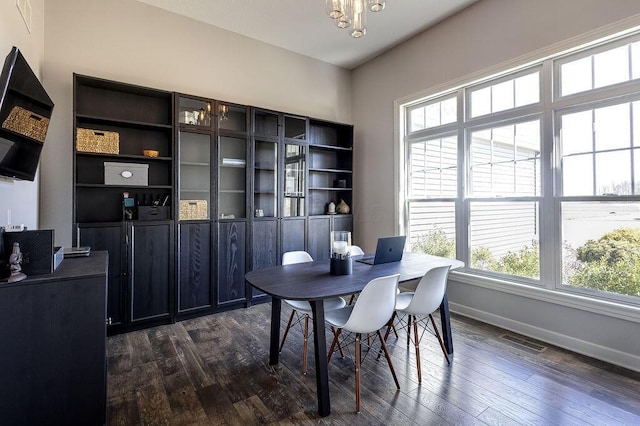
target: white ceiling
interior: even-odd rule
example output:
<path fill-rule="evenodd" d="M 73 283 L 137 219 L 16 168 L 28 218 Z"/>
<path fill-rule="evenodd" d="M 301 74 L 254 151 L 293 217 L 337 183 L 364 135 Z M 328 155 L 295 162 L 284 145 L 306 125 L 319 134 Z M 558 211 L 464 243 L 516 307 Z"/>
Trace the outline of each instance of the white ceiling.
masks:
<path fill-rule="evenodd" d="M 277 46 L 345 68 L 352 69 L 448 17 L 478 0 L 387 0 L 384 12 L 368 13 L 367 35 L 359 40 L 351 38 L 348 31 L 337 28 L 332 20 L 326 17 L 324 0 L 137 0 L 145 3 Z"/>

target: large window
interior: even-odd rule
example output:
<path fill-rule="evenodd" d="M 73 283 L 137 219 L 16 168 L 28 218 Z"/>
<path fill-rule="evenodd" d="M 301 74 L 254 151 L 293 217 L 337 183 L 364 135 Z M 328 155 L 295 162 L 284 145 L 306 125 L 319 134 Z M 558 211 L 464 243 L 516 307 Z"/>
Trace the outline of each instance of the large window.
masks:
<path fill-rule="evenodd" d="M 404 229 L 409 237 L 412 250 L 457 257 L 465 262 L 467 273 L 623 302 L 640 305 L 640 35 L 633 35 L 574 53 L 546 60 L 528 67 L 404 106 Z"/>

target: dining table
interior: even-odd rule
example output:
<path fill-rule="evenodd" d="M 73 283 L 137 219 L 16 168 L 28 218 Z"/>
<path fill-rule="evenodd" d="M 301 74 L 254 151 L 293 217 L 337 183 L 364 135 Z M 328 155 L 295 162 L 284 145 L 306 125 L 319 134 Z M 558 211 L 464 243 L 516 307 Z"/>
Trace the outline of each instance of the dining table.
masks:
<path fill-rule="evenodd" d="M 270 365 L 277 365 L 279 361 L 279 347 L 282 303 L 283 299 L 308 301 L 311 305 L 313 321 L 314 347 L 318 411 L 321 417 L 329 416 L 331 410 L 330 403 L 324 311 L 323 300 L 332 297 L 352 295 L 361 292 L 368 282 L 376 278 L 390 275 L 399 274 L 399 282 L 404 283 L 421 278 L 430 269 L 436 266 L 448 265 L 453 269 L 464 267 L 464 263 L 460 260 L 418 253 L 405 252 L 400 261 L 374 265 L 365 264 L 357 261 L 360 256 L 353 256 L 352 273 L 347 275 L 330 275 L 330 260 L 324 260 L 265 268 L 248 272 L 245 276 L 246 283 L 271 296 L 271 316 L 269 361 Z M 447 295 L 446 292 L 439 309 L 442 327 L 442 336 L 447 352 L 453 355 L 453 345 Z"/>

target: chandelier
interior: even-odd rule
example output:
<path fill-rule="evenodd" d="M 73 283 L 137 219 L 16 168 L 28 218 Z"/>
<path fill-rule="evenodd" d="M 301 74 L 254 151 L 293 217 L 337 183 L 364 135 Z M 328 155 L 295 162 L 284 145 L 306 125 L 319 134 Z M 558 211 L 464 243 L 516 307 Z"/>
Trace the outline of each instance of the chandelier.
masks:
<path fill-rule="evenodd" d="M 339 28 L 351 28 L 351 37 L 356 38 L 363 37 L 366 33 L 366 17 L 367 9 L 373 12 L 381 12 L 385 7 L 385 0 L 326 0 L 326 10 L 329 17 L 334 20 Z"/>

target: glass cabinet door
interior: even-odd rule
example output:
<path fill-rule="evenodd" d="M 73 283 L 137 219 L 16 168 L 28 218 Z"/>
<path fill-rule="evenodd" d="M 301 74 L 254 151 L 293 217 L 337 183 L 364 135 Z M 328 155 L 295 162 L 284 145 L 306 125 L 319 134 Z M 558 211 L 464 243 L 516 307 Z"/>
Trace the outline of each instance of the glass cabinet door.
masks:
<path fill-rule="evenodd" d="M 211 181 L 210 177 L 211 163 L 211 135 L 203 134 L 179 131 L 179 195 L 180 201 L 179 220 L 201 220 L 210 218 Z"/>
<path fill-rule="evenodd" d="M 208 101 L 183 97 L 179 97 L 179 115 L 178 119 L 180 124 L 183 124 L 208 127 L 211 125 L 212 109 L 212 103 Z"/>
<path fill-rule="evenodd" d="M 219 164 L 218 187 L 218 215 L 219 219 L 234 219 L 246 217 L 246 177 L 247 169 L 246 165 L 247 155 L 247 142 L 246 138 L 219 136 Z"/>
<path fill-rule="evenodd" d="M 278 216 L 277 205 L 278 181 L 278 161 L 277 150 L 278 144 L 275 142 L 256 140 L 254 144 L 255 149 L 254 178 L 254 217 L 274 217 Z"/>
<path fill-rule="evenodd" d="M 304 145 L 288 144 L 284 144 L 284 184 L 283 207 L 283 217 L 305 216 L 305 194 L 306 190 L 305 183 L 305 174 L 306 150 Z"/>
<path fill-rule="evenodd" d="M 218 128 L 222 130 L 227 130 L 241 132 L 247 132 L 247 107 L 239 106 L 223 103 L 218 103 L 218 109 L 217 113 L 218 117 Z"/>

